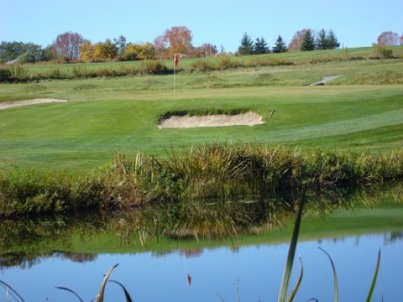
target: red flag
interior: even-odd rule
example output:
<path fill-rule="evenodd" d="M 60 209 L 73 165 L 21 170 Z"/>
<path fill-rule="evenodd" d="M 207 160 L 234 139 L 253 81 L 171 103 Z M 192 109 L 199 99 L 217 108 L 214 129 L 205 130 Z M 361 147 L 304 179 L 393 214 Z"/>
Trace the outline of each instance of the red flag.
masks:
<path fill-rule="evenodd" d="M 174 57 L 174 64 L 176 67 L 179 63 L 179 54 L 175 54 Z"/>

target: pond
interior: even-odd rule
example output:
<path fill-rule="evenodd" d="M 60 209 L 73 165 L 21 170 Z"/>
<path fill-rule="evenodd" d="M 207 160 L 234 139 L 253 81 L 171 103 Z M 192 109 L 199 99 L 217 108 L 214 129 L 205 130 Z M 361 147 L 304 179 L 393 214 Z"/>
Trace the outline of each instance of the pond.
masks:
<path fill-rule="evenodd" d="M 284 221 L 277 226 L 263 229 L 259 232 L 238 232 L 237 236 L 217 238 L 187 236 L 173 239 L 169 236 L 150 236 L 156 228 L 148 229 L 140 222 L 141 227 L 134 227 L 133 222 L 139 223 L 139 215 L 117 214 L 113 217 L 93 215 L 68 219 L 59 217 L 20 221 L 1 221 L 0 250 L 0 279 L 10 285 L 27 301 L 79 301 L 70 293 L 54 287 L 61 286 L 74 290 L 85 301 L 91 301 L 98 291 L 104 274 L 113 264 L 120 264 L 112 273 L 111 279 L 121 282 L 136 301 L 276 301 L 286 260 L 293 223 Z M 360 194 L 362 201 L 346 207 L 327 209 L 323 212 L 308 207 L 303 219 L 301 232 L 296 255 L 302 259 L 304 274 L 301 287 L 295 301 L 307 301 L 312 298 L 322 301 L 331 301 L 333 297 L 333 275 L 329 259 L 318 247 L 322 248 L 330 254 L 335 263 L 339 281 L 340 301 L 365 301 L 374 274 L 379 248 L 381 252 L 381 263 L 373 301 L 401 301 L 403 297 L 403 208 L 400 188 L 398 193 L 376 195 Z M 108 283 L 105 294 L 105 301 L 125 301 L 122 289 L 114 283 Z M 299 269 L 299 261 L 296 259 L 291 284 L 295 283 Z M 6 295 L 6 290 L 0 286 L 0 302 Z"/>

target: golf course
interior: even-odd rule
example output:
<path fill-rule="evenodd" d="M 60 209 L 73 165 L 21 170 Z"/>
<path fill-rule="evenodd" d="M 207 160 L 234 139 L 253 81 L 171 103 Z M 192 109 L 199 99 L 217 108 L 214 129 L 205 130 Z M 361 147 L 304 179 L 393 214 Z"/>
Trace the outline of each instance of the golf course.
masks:
<path fill-rule="evenodd" d="M 379 57 L 373 48 L 344 49 L 246 56 L 219 55 L 205 58 L 183 58 L 176 68 L 171 60 L 61 64 L 50 63 L 3 66 L 1 73 L 8 79 L 0 83 L 0 173 L 1 261 L 8 270 L 10 283 L 24 289 L 23 294 L 33 297 L 38 290 L 22 286 L 30 282 L 13 278 L 12 266 L 34 265 L 39 258 L 60 257 L 79 262 L 95 262 L 97 255 L 108 252 L 108 261 L 123 262 L 133 275 L 129 260 L 117 255 L 150 251 L 165 257 L 180 244 L 185 255 L 201 255 L 205 248 L 217 248 L 212 254 L 220 254 L 222 243 L 236 250 L 242 245 L 241 255 L 255 244 L 282 244 L 294 230 L 289 251 L 296 250 L 300 221 L 304 224 L 299 244 L 304 248 L 305 240 L 345 236 L 347 245 L 338 244 L 344 256 L 355 236 L 365 236 L 370 232 L 378 233 L 375 244 L 383 240 L 390 244 L 401 239 L 401 181 L 403 177 L 403 47 L 393 47 L 391 57 Z M 186 275 L 189 288 L 192 282 L 191 269 L 182 269 L 175 263 L 176 280 Z M 399 256 L 389 255 L 382 265 L 389 277 Z M 364 278 L 374 274 L 366 270 L 360 277 L 365 284 L 356 286 L 361 293 L 370 282 Z M 387 281 L 386 293 L 394 295 L 400 288 Z M 150 293 L 128 287 L 145 301 Z M 331 274 L 320 270 L 330 266 L 320 264 L 313 270 L 326 277 Z M 375 287 L 381 255 L 379 250 L 373 283 Z M 360 255 L 375 251 L 377 247 L 365 245 Z M 293 254 L 289 254 L 286 266 L 289 274 L 292 269 Z M 261 288 L 253 289 L 249 295 L 267 291 L 265 282 Z M 280 277 L 277 273 L 270 284 L 275 287 Z M 221 279 L 233 281 L 237 272 Z M 51 286 L 43 281 L 41 294 Z M 334 243 L 325 242 L 323 246 L 329 251 Z M 228 296 L 237 291 L 226 285 Z M 96 290 L 84 288 L 86 296 Z M 288 284 L 280 287 L 286 296 Z M 152 258 L 137 263 L 154 263 Z M 314 286 L 315 295 L 324 294 Z M 254 273 L 259 270 L 248 262 Z M 117 264 L 107 273 L 106 281 Z M 257 260 L 259 267 L 267 260 Z M 373 266 L 376 257 L 367 261 Z M 303 203 L 307 203 L 302 220 Z M 162 274 L 159 284 L 166 282 Z M 351 282 L 347 276 L 341 282 Z M 137 275 L 136 282 L 145 277 Z M 56 287 L 71 292 L 70 288 Z M 342 267 L 352 268 L 345 262 Z"/>
<path fill-rule="evenodd" d="M 62 169 L 84 171 L 101 166 L 113 158 L 115 153 L 135 154 L 140 151 L 160 157 L 173 149 L 178 152 L 199 146 L 217 143 L 231 144 L 282 145 L 308 149 L 342 150 L 348 152 L 367 152 L 375 154 L 401 149 L 403 145 L 403 47 L 395 47 L 393 59 L 371 59 L 373 48 L 276 54 L 248 57 L 224 57 L 242 67 L 219 70 L 220 57 L 201 59 L 183 59 L 176 75 L 174 92 L 174 74 L 155 75 L 149 74 L 119 77 L 73 78 L 62 80 L 39 80 L 22 83 L 0 83 L 0 104 L 23 100 L 42 99 L 60 99 L 68 102 L 30 105 L 0 110 L 0 158 L 2 167 L 13 166 L 44 169 Z M 174 129 L 158 129 L 159 118 L 169 112 L 185 112 L 200 114 L 218 111 L 225 111 L 240 110 L 255 112 L 262 117 L 263 124 L 251 127 L 245 126 Z M 75 64 L 36 64 L 23 66 L 27 74 L 55 73 L 68 75 L 76 68 Z M 145 62 L 111 62 L 107 63 L 78 64 L 82 70 L 136 68 Z M 192 67 L 202 64 L 218 68 L 210 71 L 193 71 Z M 335 78 L 324 85 L 308 86 L 330 76 Z M 161 61 L 169 69 L 173 69 L 171 61 Z M 277 66 L 259 66 L 259 62 L 270 64 L 281 63 Z"/>

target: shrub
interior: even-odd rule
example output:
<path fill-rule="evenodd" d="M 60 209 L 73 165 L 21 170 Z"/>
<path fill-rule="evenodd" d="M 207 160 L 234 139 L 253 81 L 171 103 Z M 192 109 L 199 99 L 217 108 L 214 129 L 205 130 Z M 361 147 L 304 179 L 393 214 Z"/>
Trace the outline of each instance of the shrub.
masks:
<path fill-rule="evenodd" d="M 78 65 L 73 67 L 72 70 L 73 77 L 78 78 L 84 78 L 88 77 L 88 72 L 87 67 Z"/>
<path fill-rule="evenodd" d="M 191 72 L 207 72 L 212 71 L 216 69 L 214 66 L 209 63 L 209 60 L 204 59 L 201 59 L 194 61 L 190 66 L 188 70 Z"/>
<path fill-rule="evenodd" d="M 7 82 L 11 81 L 11 74 L 10 69 L 6 68 L 0 68 L 0 82 Z"/>
<path fill-rule="evenodd" d="M 224 55 L 219 57 L 218 65 L 218 69 L 223 70 L 240 67 L 243 64 L 236 62 L 227 55 Z"/>
<path fill-rule="evenodd" d="M 31 75 L 30 74 L 21 64 L 18 64 L 13 66 L 9 69 L 10 71 L 10 78 L 11 82 L 26 82 L 30 79 Z"/>
<path fill-rule="evenodd" d="M 375 57 L 372 58 L 380 58 L 384 59 L 389 58 L 393 58 L 393 52 L 392 48 L 377 44 L 378 45 L 374 45 L 374 51 Z"/>
<path fill-rule="evenodd" d="M 140 69 L 140 73 L 149 74 L 167 74 L 172 72 L 162 63 L 158 61 L 144 61 Z"/>

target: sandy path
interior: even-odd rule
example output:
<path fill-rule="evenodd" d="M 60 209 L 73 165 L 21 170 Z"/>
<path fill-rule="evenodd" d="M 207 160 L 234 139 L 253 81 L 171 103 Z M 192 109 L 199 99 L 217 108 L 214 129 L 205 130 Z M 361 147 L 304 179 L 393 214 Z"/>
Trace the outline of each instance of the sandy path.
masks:
<path fill-rule="evenodd" d="M 45 98 L 46 99 L 35 99 L 18 101 L 8 102 L 1 102 L 0 105 L 0 110 L 3 110 L 11 108 L 16 107 L 31 105 L 39 104 L 56 103 L 64 103 L 68 101 L 66 100 L 65 100 Z"/>
<path fill-rule="evenodd" d="M 321 81 L 314 83 L 313 83 L 309 86 L 315 86 L 324 85 L 329 82 L 334 80 L 340 77 L 341 76 L 327 76 L 323 77 Z"/>
<path fill-rule="evenodd" d="M 225 114 L 217 115 L 193 116 L 173 116 L 168 119 L 162 121 L 158 126 L 159 129 L 168 128 L 186 128 L 209 127 L 220 127 L 241 125 L 248 126 L 252 126 L 262 124 L 264 123 L 261 116 L 253 112 L 244 113 L 235 115 L 223 115 Z"/>

